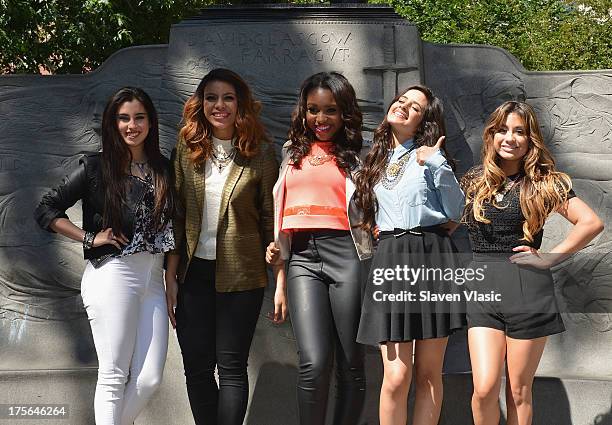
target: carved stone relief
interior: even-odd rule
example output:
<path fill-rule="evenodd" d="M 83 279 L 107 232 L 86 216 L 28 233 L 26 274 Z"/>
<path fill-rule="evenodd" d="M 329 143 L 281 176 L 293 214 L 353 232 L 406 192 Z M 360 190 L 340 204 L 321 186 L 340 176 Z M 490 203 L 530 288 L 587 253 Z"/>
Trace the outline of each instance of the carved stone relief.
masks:
<path fill-rule="evenodd" d="M 0 370 L 14 370 L 26 365 L 46 369 L 95 365 L 95 357 L 79 293 L 80 279 L 84 265 L 80 245 L 38 229 L 31 214 L 41 195 L 72 169 L 80 151 L 98 150 L 101 113 L 109 95 L 123 85 L 142 86 L 154 99 L 160 118 L 160 134 L 163 149 L 168 155 L 175 143 L 183 105 L 206 73 L 214 67 L 229 67 L 243 76 L 263 105 L 262 120 L 278 145 L 284 142 L 301 81 L 317 71 L 340 71 L 354 84 L 364 116 L 364 129 L 369 135 L 381 121 L 386 106 L 398 89 L 423 81 L 444 99 L 448 131 L 447 145 L 458 161 L 459 175 L 479 161 L 483 121 L 503 100 L 526 100 L 536 108 L 546 140 L 561 170 L 572 175 L 576 193 L 598 213 L 610 228 L 612 224 L 612 106 L 612 74 L 608 72 L 527 73 L 509 53 L 493 47 L 441 45 L 422 43 L 414 26 L 388 13 L 381 17 L 335 18 L 298 18 L 238 20 L 234 21 L 202 17 L 173 26 L 169 45 L 126 49 L 114 55 L 100 69 L 87 75 L 42 77 L 0 76 L 0 287 L 0 340 L 9 342 L 0 344 Z M 556 271 L 557 287 L 569 300 L 581 295 L 583 303 L 596 303 L 604 314 L 567 314 L 568 333 L 551 338 L 540 371 L 553 376 L 569 375 L 612 379 L 610 368 L 604 364 L 612 346 L 610 308 L 611 233 L 608 229 L 565 269 Z M 554 246 L 570 228 L 565 220 L 554 215 L 545 227 L 545 249 Z M 78 204 L 68 212 L 75 221 L 81 220 Z M 266 356 L 254 353 L 258 363 Z M 266 332 L 266 338 L 281 338 Z M 583 282 L 577 277 L 591 276 Z"/>

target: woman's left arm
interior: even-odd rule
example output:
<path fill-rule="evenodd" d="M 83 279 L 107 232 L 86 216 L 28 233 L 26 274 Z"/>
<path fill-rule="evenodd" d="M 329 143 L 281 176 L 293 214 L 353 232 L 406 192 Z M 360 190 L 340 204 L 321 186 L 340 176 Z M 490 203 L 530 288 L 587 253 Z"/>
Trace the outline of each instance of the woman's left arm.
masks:
<path fill-rule="evenodd" d="M 582 249 L 598 235 L 604 228 L 604 223 L 597 215 L 587 204 L 577 197 L 573 197 L 564 203 L 564 204 L 557 212 L 560 214 L 574 225 L 572 229 L 565 239 L 551 250 L 552 253 L 557 253 L 572 254 Z"/>
<path fill-rule="evenodd" d="M 273 189 L 278 177 L 278 165 L 272 144 L 268 147 L 264 147 L 262 162 L 262 177 L 260 183 L 258 204 L 261 220 L 260 224 L 261 228 L 262 241 L 264 245 L 264 250 L 274 239 L 274 212 Z"/>
<path fill-rule="evenodd" d="M 541 254 L 532 247 L 522 246 L 513 249 L 519 253 L 509 258 L 512 262 L 520 264 L 529 264 L 539 268 L 547 268 L 552 267 L 583 248 L 599 234 L 604 230 L 604 224 L 594 211 L 585 203 L 577 197 L 573 197 L 567 201 L 556 211 L 573 224 L 572 229 L 564 240 L 553 248 L 550 253 Z"/>
<path fill-rule="evenodd" d="M 428 167 L 433 176 L 435 189 L 438 194 L 443 211 L 447 218 L 453 222 L 458 223 L 462 215 L 465 204 L 465 199 L 464 194 L 448 162 L 442 153 L 441 148 L 444 142 L 444 137 L 443 135 L 433 147 L 422 146 L 417 149 L 417 155 L 416 160 L 419 165 Z M 452 227 L 449 223 L 449 231 L 454 231 L 458 225 Z"/>

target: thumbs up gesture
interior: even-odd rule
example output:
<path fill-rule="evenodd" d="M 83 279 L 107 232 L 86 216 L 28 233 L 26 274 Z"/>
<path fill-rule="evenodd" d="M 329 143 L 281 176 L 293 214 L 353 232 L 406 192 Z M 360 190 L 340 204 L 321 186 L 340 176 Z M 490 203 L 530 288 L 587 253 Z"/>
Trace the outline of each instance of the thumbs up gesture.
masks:
<path fill-rule="evenodd" d="M 419 147 L 416 151 L 416 160 L 419 165 L 424 166 L 425 162 L 430 156 L 434 154 L 441 149 L 443 145 L 445 140 L 445 136 L 441 136 L 438 140 L 434 146 L 423 146 Z"/>

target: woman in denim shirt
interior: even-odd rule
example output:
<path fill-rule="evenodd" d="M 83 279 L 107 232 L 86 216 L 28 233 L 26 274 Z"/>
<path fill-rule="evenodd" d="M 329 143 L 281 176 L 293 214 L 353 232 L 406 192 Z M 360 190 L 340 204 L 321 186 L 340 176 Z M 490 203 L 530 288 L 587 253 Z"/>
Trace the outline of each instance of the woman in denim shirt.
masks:
<path fill-rule="evenodd" d="M 449 236 L 462 215 L 464 196 L 454 175 L 443 146 L 445 130 L 441 102 L 427 87 L 413 86 L 401 92 L 393 101 L 384 120 L 375 132 L 372 149 L 366 158 L 364 167 L 357 181 L 357 205 L 364 210 L 363 228 L 378 227 L 380 240 L 367 280 L 363 307 L 357 341 L 365 344 L 380 345 L 384 368 L 379 411 L 381 424 L 405 424 L 407 420 L 407 399 L 412 376 L 413 354 L 416 374 L 416 401 L 412 424 L 438 424 L 442 398 L 442 367 L 448 334 L 465 324 L 464 309 L 460 300 L 460 288 L 454 281 L 453 275 L 457 267 L 456 249 Z M 431 300 L 436 297 L 444 296 L 453 300 L 446 302 Z"/>

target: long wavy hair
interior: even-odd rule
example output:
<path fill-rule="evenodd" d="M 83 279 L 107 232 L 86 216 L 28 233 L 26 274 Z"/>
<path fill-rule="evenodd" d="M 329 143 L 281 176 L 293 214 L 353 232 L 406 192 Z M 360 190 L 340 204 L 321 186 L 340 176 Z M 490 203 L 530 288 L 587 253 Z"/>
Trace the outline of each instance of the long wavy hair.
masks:
<path fill-rule="evenodd" d="M 331 152 L 335 157 L 338 167 L 348 175 L 356 168 L 363 141 L 361 132 L 362 120 L 362 114 L 359 108 L 354 88 L 344 76 L 336 72 L 321 72 L 311 76 L 304 81 L 300 89 L 298 103 L 293 113 L 288 137 L 291 142 L 288 153 L 294 166 L 300 168 L 303 157 L 310 153 L 312 142 L 317 138 L 306 124 L 307 102 L 308 94 L 313 90 L 319 88 L 330 90 L 339 109 L 340 109 L 343 126 L 334 136 Z"/>
<path fill-rule="evenodd" d="M 391 126 L 387 119 L 387 115 L 392 106 L 409 90 L 417 90 L 423 93 L 428 101 L 415 135 L 414 140 L 416 147 L 436 145 L 438 138 L 446 134 L 443 112 L 443 105 L 441 100 L 427 87 L 420 85 L 413 85 L 399 92 L 387 108 L 384 119 L 374 132 L 372 147 L 365 159 L 364 165 L 358 174 L 356 181 L 356 204 L 363 210 L 363 218 L 362 227 L 367 230 L 371 230 L 375 223 L 375 217 L 378 210 L 378 203 L 374 191 L 374 187 L 380 180 L 386 168 L 390 152 L 394 147 L 394 141 Z M 443 144 L 442 151 L 453 168 L 454 162 Z"/>
<path fill-rule="evenodd" d="M 476 221 L 489 224 L 490 220 L 485 217 L 484 203 L 491 203 L 498 208 L 503 208 L 495 202 L 494 195 L 502 189 L 506 176 L 499 165 L 501 161 L 493 144 L 494 136 L 500 128 L 505 125 L 508 115 L 514 113 L 522 119 L 528 139 L 528 150 L 521 162 L 520 200 L 520 206 L 525 219 L 523 226 L 523 240 L 533 242 L 534 236 L 543 228 L 546 218 L 554 211 L 560 208 L 566 200 L 572 186 L 570 178 L 567 174 L 556 171 L 554 159 L 545 145 L 534 110 L 530 105 L 520 102 L 508 101 L 499 106 L 488 118 L 483 132 L 482 159 L 482 171 L 471 180 L 466 188 L 466 215 L 472 215 Z"/>
<path fill-rule="evenodd" d="M 103 113 L 102 122 L 102 144 L 101 163 L 104 186 L 105 197 L 103 222 L 105 227 L 112 227 L 114 233 L 120 234 L 124 217 L 122 217 L 122 205 L 126 200 L 127 173 L 132 159 L 132 154 L 119 131 L 117 121 L 117 112 L 124 103 L 136 100 L 144 106 L 149 123 L 149 131 L 144 142 L 144 150 L 150 167 L 153 173 L 155 189 L 155 206 L 153 218 L 156 228 L 161 228 L 174 210 L 174 198 L 169 174 L 166 168 L 164 158 L 160 151 L 159 144 L 158 115 L 151 99 L 141 88 L 125 87 L 117 91 L 109 100 Z"/>
<path fill-rule="evenodd" d="M 194 93 L 185 103 L 183 111 L 182 126 L 179 132 L 179 139 L 183 139 L 191 153 L 190 159 L 194 165 L 199 166 L 212 155 L 212 140 L 213 130 L 212 126 L 206 118 L 203 110 L 204 90 L 207 84 L 214 81 L 220 81 L 230 84 L 236 92 L 238 109 L 236 117 L 234 146 L 245 157 L 252 157 L 258 153 L 262 143 L 269 141 L 259 118 L 261 103 L 255 100 L 247 83 L 236 73 L 228 69 L 217 68 L 212 70 L 202 78 Z"/>

